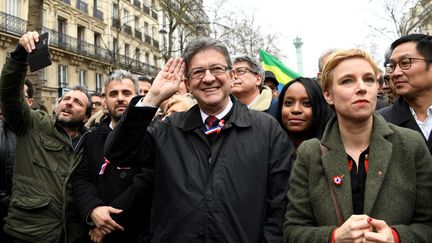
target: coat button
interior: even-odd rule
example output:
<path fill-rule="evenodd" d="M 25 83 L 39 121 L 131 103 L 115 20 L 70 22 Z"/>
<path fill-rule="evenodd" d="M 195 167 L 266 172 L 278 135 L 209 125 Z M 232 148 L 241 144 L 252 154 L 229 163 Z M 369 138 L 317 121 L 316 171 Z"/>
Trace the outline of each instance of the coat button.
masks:
<path fill-rule="evenodd" d="M 120 173 L 120 178 L 122 179 L 126 178 L 127 173 L 123 171 L 123 172 Z"/>

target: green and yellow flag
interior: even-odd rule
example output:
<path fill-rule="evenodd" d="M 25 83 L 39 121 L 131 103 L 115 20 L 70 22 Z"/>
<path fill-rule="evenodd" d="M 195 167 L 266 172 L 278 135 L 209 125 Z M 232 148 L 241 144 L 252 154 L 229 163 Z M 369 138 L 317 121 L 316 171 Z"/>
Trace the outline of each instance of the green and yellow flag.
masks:
<path fill-rule="evenodd" d="M 261 58 L 263 66 L 266 71 L 271 71 L 275 75 L 280 84 L 285 84 L 294 79 L 301 76 L 301 75 L 293 71 L 288 68 L 280 61 L 276 58 L 265 51 L 261 49 L 259 49 L 260 58 Z"/>

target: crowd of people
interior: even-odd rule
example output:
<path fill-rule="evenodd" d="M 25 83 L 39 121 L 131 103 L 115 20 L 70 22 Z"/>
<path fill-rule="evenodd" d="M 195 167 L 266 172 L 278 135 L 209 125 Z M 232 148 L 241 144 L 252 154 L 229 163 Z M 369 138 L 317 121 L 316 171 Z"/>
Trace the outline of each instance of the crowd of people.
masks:
<path fill-rule="evenodd" d="M 105 81 L 102 94 L 89 94 L 82 86 L 73 87 L 60 98 L 53 114 L 31 109 L 33 92 L 32 83 L 26 79 L 27 67 L 26 59 L 40 39 L 38 32 L 28 32 L 22 36 L 3 66 L 0 79 L 1 120 L 0 125 L 0 192 L 1 220 L 0 242 L 42 242 L 47 243 L 72 242 L 431 242 L 432 233 L 432 36 L 420 34 L 404 36 L 394 41 L 386 53 L 384 71 L 380 69 L 369 54 L 359 49 L 332 49 L 324 52 L 319 61 L 317 78 L 299 77 L 287 83 L 279 90 L 276 76 L 262 67 L 253 57 L 241 56 L 232 59 L 226 46 L 216 39 L 198 38 L 189 43 L 180 57 L 170 58 L 155 78 L 138 77 L 125 70 L 115 70 Z"/>

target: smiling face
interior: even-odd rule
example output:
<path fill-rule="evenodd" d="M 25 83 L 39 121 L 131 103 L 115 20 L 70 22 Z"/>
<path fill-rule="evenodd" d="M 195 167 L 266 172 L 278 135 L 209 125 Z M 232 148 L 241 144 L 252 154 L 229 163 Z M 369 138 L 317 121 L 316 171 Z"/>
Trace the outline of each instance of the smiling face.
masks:
<path fill-rule="evenodd" d="M 65 127 L 74 127 L 82 125 L 85 118 L 87 118 L 86 112 L 89 101 L 86 95 L 82 91 L 78 90 L 71 90 L 64 95 L 56 108 L 56 122 Z"/>
<path fill-rule="evenodd" d="M 229 101 L 229 96 L 231 89 L 232 72 L 227 69 L 226 72 L 216 75 L 214 75 L 207 69 L 203 78 L 189 78 L 185 80 L 185 84 L 192 94 L 197 100 L 200 108 L 208 115 L 214 115 L 220 113 L 225 108 Z M 197 53 L 192 57 L 188 68 L 189 72 L 199 69 L 211 67 L 215 65 L 220 65 L 227 66 L 226 59 L 222 53 L 214 49 L 207 49 Z"/>
<path fill-rule="evenodd" d="M 426 91 L 428 92 L 432 91 L 432 68 L 430 67 L 430 63 L 425 62 L 423 56 L 417 51 L 415 42 L 407 42 L 399 45 L 394 49 L 391 55 L 390 60 L 391 63 L 395 63 L 405 58 L 415 58 L 411 60 L 411 65 L 408 69 L 404 70 L 401 69 L 400 66 L 395 64 L 395 68 L 394 72 L 390 73 L 390 77 L 394 84 L 396 88 L 397 94 L 408 98 L 412 97 L 414 98 L 420 94 Z"/>
<path fill-rule="evenodd" d="M 342 60 L 333 70 L 328 88 L 324 90 L 324 97 L 329 104 L 334 106 L 338 119 L 353 120 L 361 121 L 369 119 L 374 111 L 376 106 L 378 83 L 376 80 L 376 75 L 372 66 L 366 59 L 357 57 Z"/>
<path fill-rule="evenodd" d="M 295 82 L 289 86 L 285 93 L 283 101 L 282 110 L 281 108 L 282 121 L 286 129 L 291 133 L 305 133 L 310 127 L 312 123 L 312 110 L 311 103 L 305 88 L 300 82 Z"/>
<path fill-rule="evenodd" d="M 108 83 L 106 87 L 106 97 L 105 101 L 107 109 L 113 121 L 116 122 L 119 120 L 125 111 L 131 99 L 136 95 L 134 83 L 129 79 L 122 79 L 121 81 L 117 80 L 113 80 Z"/>

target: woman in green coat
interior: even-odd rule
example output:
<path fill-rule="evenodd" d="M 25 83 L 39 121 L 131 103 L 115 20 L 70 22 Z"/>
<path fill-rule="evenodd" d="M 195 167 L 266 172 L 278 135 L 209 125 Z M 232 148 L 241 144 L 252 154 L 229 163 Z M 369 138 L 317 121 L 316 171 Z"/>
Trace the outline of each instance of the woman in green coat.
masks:
<path fill-rule="evenodd" d="M 324 67 L 321 81 L 325 99 L 335 109 L 336 115 L 329 121 L 321 141 L 314 139 L 303 142 L 299 148 L 292 172 L 284 228 L 284 240 L 288 242 L 431 242 L 432 235 L 432 160 L 423 138 L 417 132 L 386 123 L 382 117 L 374 113 L 376 104 L 378 68 L 370 56 L 362 50 L 352 49 L 334 53 Z"/>

